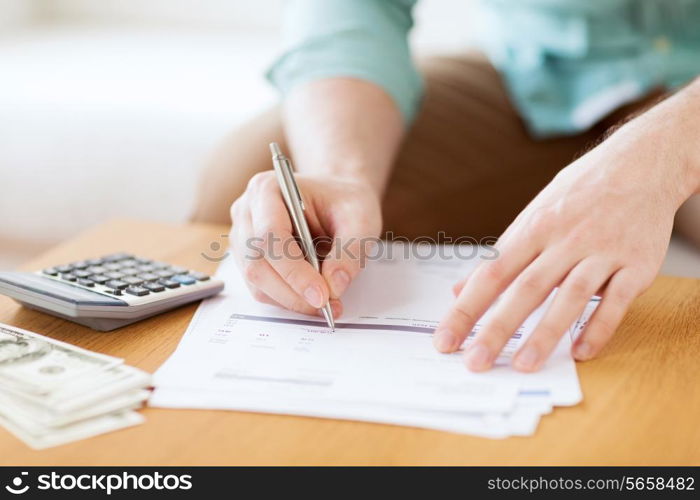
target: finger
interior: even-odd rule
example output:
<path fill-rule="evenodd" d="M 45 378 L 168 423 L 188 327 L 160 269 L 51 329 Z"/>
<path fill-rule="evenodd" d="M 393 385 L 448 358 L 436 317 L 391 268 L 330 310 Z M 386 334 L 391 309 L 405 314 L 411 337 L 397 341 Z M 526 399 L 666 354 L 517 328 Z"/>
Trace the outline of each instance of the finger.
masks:
<path fill-rule="evenodd" d="M 506 245 L 497 259 L 481 263 L 470 276 L 460 294 L 448 313 L 440 323 L 434 335 L 433 341 L 437 350 L 441 352 L 453 352 L 459 348 L 478 320 L 499 295 L 525 267 L 533 261 L 539 252 L 535 245 Z"/>
<path fill-rule="evenodd" d="M 279 305 L 290 310 L 304 314 L 315 315 L 318 309 L 311 306 L 290 287 L 277 273 L 265 259 L 261 249 L 256 246 L 261 242 L 251 242 L 252 226 L 250 214 L 244 212 L 238 216 L 233 249 L 246 282 L 249 287 L 260 292 L 257 296 L 254 291 L 254 297 L 261 302 L 265 302 L 263 294 Z"/>
<path fill-rule="evenodd" d="M 466 284 L 473 275 L 475 270 L 478 266 L 475 266 L 468 270 L 467 274 L 459 281 L 453 285 L 452 291 L 455 296 L 458 296 L 461 292 Z M 482 256 L 479 256 L 479 259 L 486 261 L 491 260 L 491 258 L 487 259 Z M 494 249 L 495 251 L 495 246 Z"/>
<path fill-rule="evenodd" d="M 250 291 L 251 295 L 257 302 L 264 303 L 270 305 L 279 307 L 283 307 L 281 304 L 274 300 L 261 290 L 259 288 L 248 283 L 246 285 Z"/>
<path fill-rule="evenodd" d="M 596 356 L 612 337 L 632 302 L 642 290 L 636 271 L 630 268 L 624 268 L 614 274 L 605 290 L 603 297 L 583 332 L 577 340 L 573 350 L 574 357 L 578 360 L 583 361 L 588 360 Z"/>
<path fill-rule="evenodd" d="M 300 296 L 304 298 L 308 304 L 317 309 L 326 304 L 329 299 L 329 292 L 328 287 L 321 275 L 310 263 L 305 260 L 304 255 L 292 233 L 292 224 L 275 179 L 269 176 L 257 182 L 255 196 L 251 197 L 251 220 L 254 234 L 263 240 L 262 244 L 266 260 L 290 288 Z"/>
<path fill-rule="evenodd" d="M 452 290 L 454 295 L 457 296 L 461 293 L 465 285 L 468 280 L 468 278 L 464 278 L 458 282 L 454 285 Z"/>
<path fill-rule="evenodd" d="M 560 340 L 562 336 L 581 314 L 593 295 L 610 277 L 617 268 L 610 262 L 602 259 L 589 258 L 582 261 L 570 272 L 559 287 L 552 302 L 533 332 L 514 357 L 512 366 L 521 371 L 529 372 L 538 370 L 550 355 Z"/>
<path fill-rule="evenodd" d="M 247 284 L 252 297 L 258 302 L 282 308 L 284 307 L 283 305 L 273 299 L 268 295 L 258 288 L 249 284 Z M 343 309 L 342 304 L 339 300 L 331 299 L 329 302 L 334 318 L 338 318 L 342 315 Z M 313 308 L 310 308 L 309 312 L 304 314 L 314 315 Z M 315 310 L 318 316 L 323 316 L 322 311 L 320 310 Z"/>
<path fill-rule="evenodd" d="M 366 256 L 376 242 L 380 229 L 379 221 L 369 221 L 347 214 L 347 216 L 338 216 L 342 221 L 335 230 L 331 247 L 322 264 L 322 273 L 330 287 L 331 297 L 340 298 L 351 282 L 365 265 Z"/>
<path fill-rule="evenodd" d="M 541 305 L 577 262 L 574 258 L 563 255 L 561 251 L 551 250 L 542 254 L 519 275 L 512 283 L 491 312 L 465 353 L 465 363 L 471 371 L 482 371 L 490 368 L 507 342 L 535 309 Z"/>

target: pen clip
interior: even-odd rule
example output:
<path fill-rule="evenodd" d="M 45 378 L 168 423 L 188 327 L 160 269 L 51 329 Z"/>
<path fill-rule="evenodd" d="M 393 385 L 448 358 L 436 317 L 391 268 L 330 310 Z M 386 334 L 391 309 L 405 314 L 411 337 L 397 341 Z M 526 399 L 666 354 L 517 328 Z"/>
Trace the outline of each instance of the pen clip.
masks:
<path fill-rule="evenodd" d="M 285 157 L 283 161 L 287 169 L 288 173 L 288 178 L 292 185 L 300 204 L 302 210 L 306 211 L 304 201 L 303 199 L 294 175 L 292 166 L 290 161 Z"/>

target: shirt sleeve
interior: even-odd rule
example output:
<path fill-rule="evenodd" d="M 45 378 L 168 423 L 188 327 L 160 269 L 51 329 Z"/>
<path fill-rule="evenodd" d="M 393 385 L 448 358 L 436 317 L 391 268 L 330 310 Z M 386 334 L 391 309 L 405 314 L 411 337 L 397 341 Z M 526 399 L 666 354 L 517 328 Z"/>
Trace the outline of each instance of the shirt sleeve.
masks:
<path fill-rule="evenodd" d="M 423 82 L 412 60 L 408 42 L 408 34 L 413 25 L 412 9 L 417 0 L 293 0 L 288 3 L 285 26 L 286 51 L 276 60 L 267 73 L 267 79 L 285 95 L 297 85 L 319 79 L 333 77 L 354 77 L 374 83 L 386 91 L 393 99 L 407 122 L 413 120 L 423 91 Z"/>

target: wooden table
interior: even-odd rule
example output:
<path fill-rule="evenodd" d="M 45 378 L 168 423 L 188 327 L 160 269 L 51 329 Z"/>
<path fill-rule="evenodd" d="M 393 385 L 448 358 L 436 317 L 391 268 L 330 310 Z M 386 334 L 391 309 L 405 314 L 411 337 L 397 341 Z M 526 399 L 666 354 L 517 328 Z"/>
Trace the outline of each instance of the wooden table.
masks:
<path fill-rule="evenodd" d="M 508 465 L 700 465 L 700 280 L 659 277 L 650 290 L 636 301 L 617 334 L 599 359 L 578 365 L 585 401 L 572 408 L 559 408 L 543 418 L 535 437 L 492 440 L 441 432 L 378 424 L 224 411 L 145 409 L 145 425 L 44 451 L 33 451 L 0 428 L 0 465 L 223 465 L 246 464 L 449 464 Z M 215 242 L 225 243 L 226 227 L 197 225 L 176 226 L 119 219 L 93 229 L 55 248 L 24 266 L 28 270 L 122 250 L 213 273 L 215 265 L 200 254 L 219 255 L 210 245 Z M 0 296 L 0 321 L 124 359 L 127 363 L 152 372 L 158 368 L 174 350 L 197 306 L 188 306 L 110 333 L 102 333 L 21 307 L 9 299 Z"/>

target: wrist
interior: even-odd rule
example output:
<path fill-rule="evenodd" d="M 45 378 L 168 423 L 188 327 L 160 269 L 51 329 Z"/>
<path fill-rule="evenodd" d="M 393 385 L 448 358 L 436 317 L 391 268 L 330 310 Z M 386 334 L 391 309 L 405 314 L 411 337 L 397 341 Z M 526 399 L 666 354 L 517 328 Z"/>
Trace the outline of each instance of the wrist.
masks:
<path fill-rule="evenodd" d="M 381 197 L 387 182 L 386 176 L 383 175 L 384 169 L 372 169 L 366 161 L 344 159 L 340 161 L 336 159 L 335 161 L 321 162 L 304 162 L 296 166 L 300 172 L 310 175 L 328 177 L 341 181 L 350 182 L 364 186 L 374 191 L 377 195 Z"/>
<path fill-rule="evenodd" d="M 659 187 L 664 195 L 678 207 L 691 196 L 700 191 L 700 143 L 697 139 L 700 134 L 700 80 L 696 80 L 692 85 L 662 102 L 623 126 L 612 135 L 605 143 L 614 151 L 622 151 L 622 164 L 633 169 L 637 169 L 650 186 Z"/>

